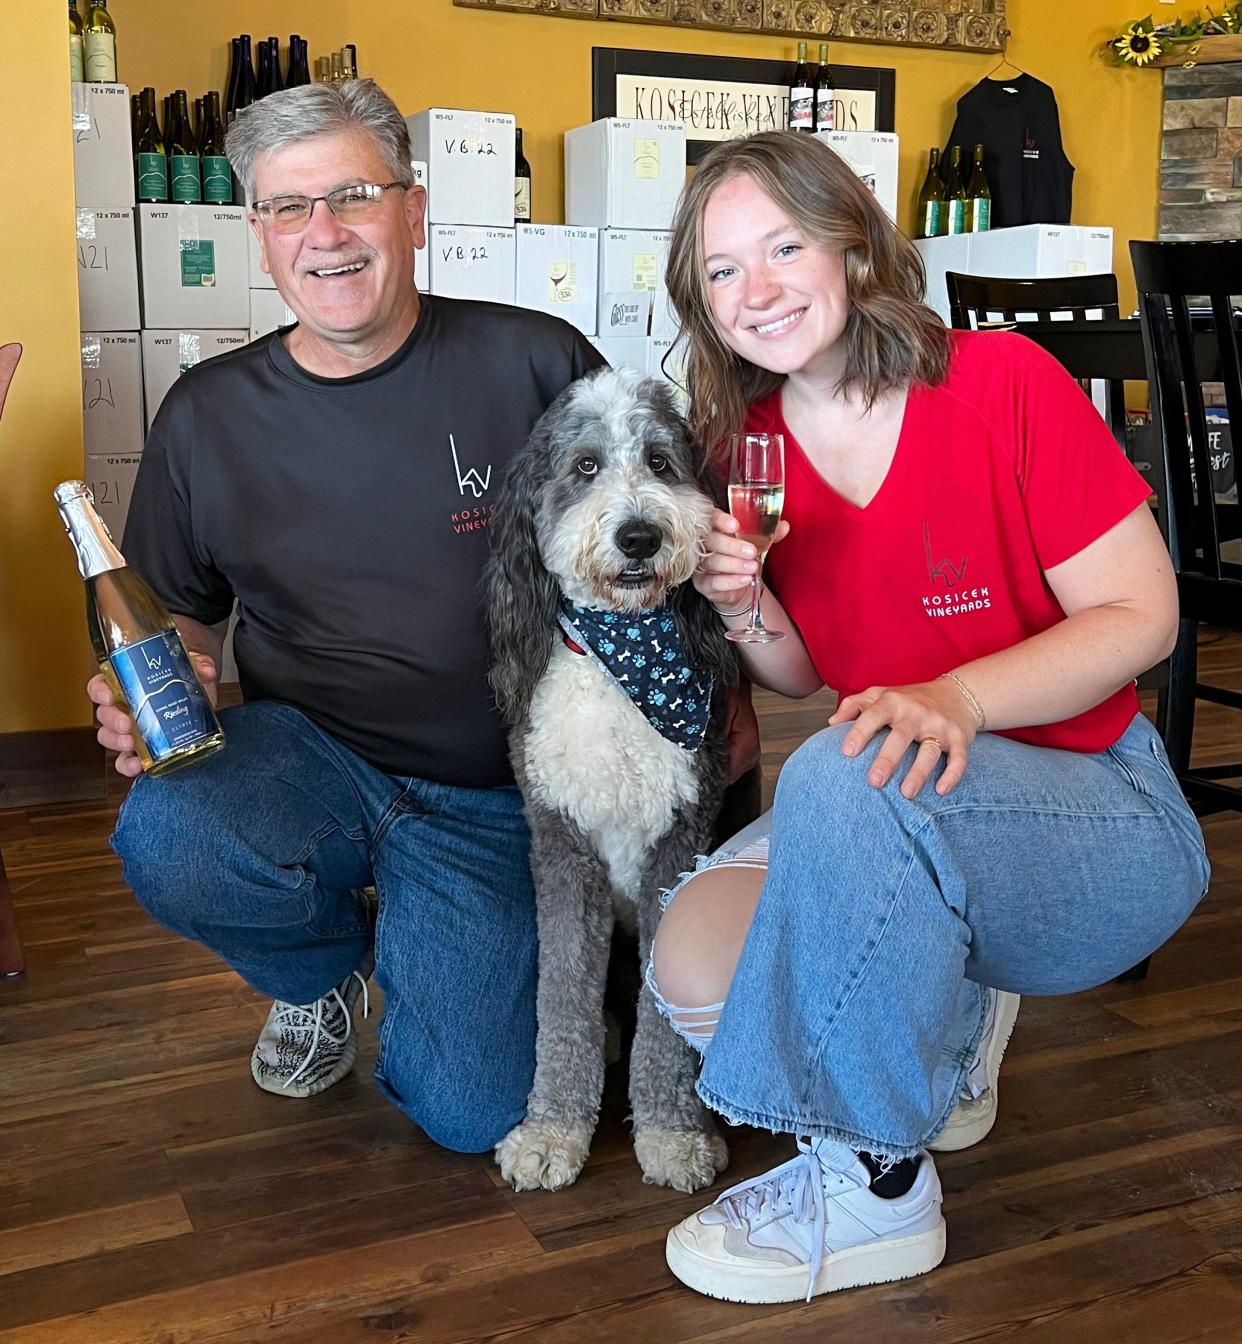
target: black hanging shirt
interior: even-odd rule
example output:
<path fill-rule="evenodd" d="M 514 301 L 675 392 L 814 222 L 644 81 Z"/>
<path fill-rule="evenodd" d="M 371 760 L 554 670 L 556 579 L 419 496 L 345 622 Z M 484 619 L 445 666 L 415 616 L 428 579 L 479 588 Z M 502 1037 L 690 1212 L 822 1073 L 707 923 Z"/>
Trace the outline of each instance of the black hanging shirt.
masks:
<path fill-rule="evenodd" d="M 1039 223 L 1065 224 L 1070 222 L 1073 168 L 1062 147 L 1057 106 L 1052 88 L 1024 72 L 1010 80 L 983 79 L 958 101 L 956 118 L 945 152 L 946 161 L 953 145 L 962 146 L 963 172 L 968 175 L 975 144 L 984 145 L 984 166 L 992 194 L 991 228 Z"/>
<path fill-rule="evenodd" d="M 496 787 L 511 782 L 504 725 L 490 698 L 479 582 L 489 542 L 487 527 L 506 464 L 525 442 L 535 422 L 566 385 L 604 362 L 583 336 L 558 318 L 500 305 L 422 296 L 419 319 L 403 347 L 377 367 L 349 378 L 319 378 L 298 366 L 277 333 L 201 364 L 174 384 L 153 423 L 137 477 L 125 531 L 124 555 L 174 612 L 213 625 L 239 610 L 234 646 L 244 697 L 289 703 L 358 755 L 386 773 L 464 787 Z"/>

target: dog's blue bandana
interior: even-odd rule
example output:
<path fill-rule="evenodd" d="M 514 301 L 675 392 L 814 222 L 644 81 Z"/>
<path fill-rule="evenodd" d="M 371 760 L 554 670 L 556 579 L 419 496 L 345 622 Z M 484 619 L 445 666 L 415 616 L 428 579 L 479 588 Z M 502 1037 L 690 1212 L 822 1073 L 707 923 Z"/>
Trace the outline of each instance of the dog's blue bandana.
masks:
<path fill-rule="evenodd" d="M 694 751 L 701 745 L 708 725 L 714 680 L 711 674 L 692 668 L 685 651 L 684 640 L 671 609 L 662 607 L 631 614 L 589 609 L 564 601 L 558 620 L 567 637 L 594 659 L 662 735 L 684 749 Z"/>

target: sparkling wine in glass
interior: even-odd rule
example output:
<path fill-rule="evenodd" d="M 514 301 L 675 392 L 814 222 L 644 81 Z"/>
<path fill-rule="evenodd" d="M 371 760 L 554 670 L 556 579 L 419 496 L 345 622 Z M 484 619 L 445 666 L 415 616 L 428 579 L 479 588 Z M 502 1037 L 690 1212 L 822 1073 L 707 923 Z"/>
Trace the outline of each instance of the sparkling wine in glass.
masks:
<path fill-rule="evenodd" d="M 758 567 L 753 577 L 749 620 L 746 628 L 726 631 L 726 638 L 742 643 L 768 643 L 784 638 L 784 632 L 765 629 L 760 611 L 762 564 L 782 513 L 784 490 L 784 455 L 783 434 L 734 434 L 730 439 L 729 509 L 740 525 L 739 538 L 753 544 L 757 551 Z"/>

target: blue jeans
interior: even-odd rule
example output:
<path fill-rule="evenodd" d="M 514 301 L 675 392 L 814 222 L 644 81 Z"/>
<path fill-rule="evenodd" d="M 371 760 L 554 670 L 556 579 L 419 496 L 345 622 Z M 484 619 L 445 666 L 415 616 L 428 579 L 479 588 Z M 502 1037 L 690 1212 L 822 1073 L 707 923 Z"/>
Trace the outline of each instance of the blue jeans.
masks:
<path fill-rule="evenodd" d="M 315 1001 L 356 969 L 372 944 L 372 929 L 354 891 L 374 883 L 380 905 L 373 937 L 377 980 L 386 995 L 376 1074 L 381 1091 L 441 1145 L 463 1151 L 486 1151 L 523 1118 L 533 1076 L 537 942 L 528 832 L 517 788 L 471 789 L 389 776 L 371 767 L 289 706 L 259 702 L 222 713 L 227 748 L 197 765 L 162 779 L 138 778 L 122 808 L 113 842 L 136 898 L 160 923 L 211 948 L 262 994 L 301 1004 Z"/>
<path fill-rule="evenodd" d="M 840 752 L 849 724 L 821 731 L 790 756 L 782 772 L 771 814 L 767 876 L 718 1025 L 707 1051 L 698 1090 L 706 1103 L 732 1121 L 785 1132 L 841 1139 L 859 1149 L 900 1158 L 913 1155 L 944 1126 L 983 1033 L 987 986 L 1028 995 L 1064 994 L 1105 982 L 1140 961 L 1175 933 L 1204 895 L 1209 875 L 1202 834 L 1172 774 L 1163 747 L 1147 720 L 1138 715 L 1115 747 L 1095 755 L 1033 747 L 987 733 L 976 739 L 963 781 L 945 798 L 928 786 L 912 801 L 897 790 L 905 766 L 880 790 L 864 778 L 884 736 L 852 760 Z M 762 855 L 762 820 L 725 845 L 704 866 Z"/>

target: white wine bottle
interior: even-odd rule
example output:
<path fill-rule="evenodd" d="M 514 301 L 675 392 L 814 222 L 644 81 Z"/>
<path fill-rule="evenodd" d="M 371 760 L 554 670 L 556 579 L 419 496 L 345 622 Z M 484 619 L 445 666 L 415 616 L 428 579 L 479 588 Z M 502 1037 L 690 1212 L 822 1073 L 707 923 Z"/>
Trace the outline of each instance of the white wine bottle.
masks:
<path fill-rule="evenodd" d="M 107 9 L 106 0 L 88 0 L 84 23 L 84 54 L 85 76 L 87 81 L 105 83 L 117 82 L 116 33 L 114 22 Z"/>
<path fill-rule="evenodd" d="M 77 9 L 77 0 L 69 0 L 68 10 L 70 50 L 71 81 L 82 82 L 85 78 L 83 29 L 81 18 Z"/>
<path fill-rule="evenodd" d="M 74 548 L 86 589 L 87 625 L 96 660 L 118 703 L 134 719 L 136 752 L 147 774 L 157 777 L 207 756 L 224 746 L 224 734 L 166 607 L 125 561 L 95 509 L 90 489 L 81 481 L 65 481 L 56 487 L 53 495 Z"/>

